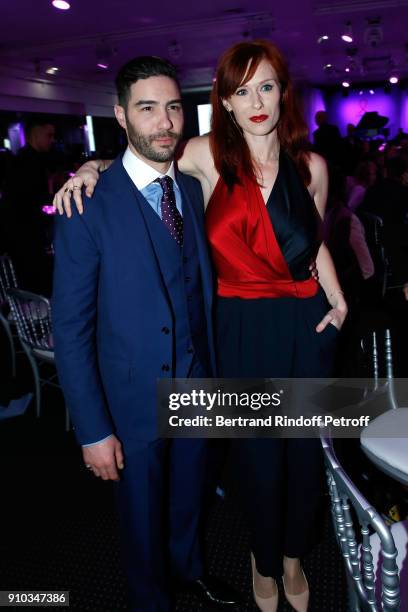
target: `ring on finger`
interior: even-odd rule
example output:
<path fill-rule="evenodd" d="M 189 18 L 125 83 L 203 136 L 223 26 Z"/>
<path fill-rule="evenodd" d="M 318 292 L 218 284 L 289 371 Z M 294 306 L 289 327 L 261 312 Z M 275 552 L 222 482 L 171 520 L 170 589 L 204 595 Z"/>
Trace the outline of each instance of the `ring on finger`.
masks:
<path fill-rule="evenodd" d="M 73 190 L 78 190 L 79 189 L 80 191 L 81 187 L 79 186 L 74 185 L 73 188 Z"/>

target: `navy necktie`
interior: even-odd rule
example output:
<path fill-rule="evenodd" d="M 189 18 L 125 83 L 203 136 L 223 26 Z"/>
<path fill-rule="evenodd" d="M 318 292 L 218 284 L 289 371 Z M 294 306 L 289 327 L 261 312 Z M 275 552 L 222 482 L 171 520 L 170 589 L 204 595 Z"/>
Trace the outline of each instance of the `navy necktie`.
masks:
<path fill-rule="evenodd" d="M 171 235 L 176 241 L 179 246 L 182 246 L 183 242 L 183 218 L 177 208 L 175 195 L 173 187 L 173 179 L 166 175 L 154 181 L 159 183 L 162 188 L 161 211 L 162 220 Z"/>

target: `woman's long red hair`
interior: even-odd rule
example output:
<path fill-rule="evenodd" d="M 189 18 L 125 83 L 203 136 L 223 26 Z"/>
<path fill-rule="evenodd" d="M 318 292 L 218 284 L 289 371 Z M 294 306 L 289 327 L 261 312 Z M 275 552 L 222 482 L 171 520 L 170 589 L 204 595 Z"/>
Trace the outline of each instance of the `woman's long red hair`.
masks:
<path fill-rule="evenodd" d="M 260 62 L 264 59 L 270 62 L 276 73 L 281 87 L 281 102 L 280 117 L 277 127 L 277 132 L 280 145 L 294 161 L 306 185 L 310 183 L 311 177 L 308 161 L 308 130 L 296 99 L 286 62 L 277 47 L 268 41 L 256 40 L 256 41 L 238 43 L 225 52 L 220 59 L 211 95 L 212 111 L 212 128 L 210 136 L 210 143 L 216 169 L 230 189 L 239 182 L 238 171 L 255 181 L 255 170 L 248 146 L 240 129 L 223 105 L 222 101 L 230 97 L 238 88 L 252 78 Z"/>

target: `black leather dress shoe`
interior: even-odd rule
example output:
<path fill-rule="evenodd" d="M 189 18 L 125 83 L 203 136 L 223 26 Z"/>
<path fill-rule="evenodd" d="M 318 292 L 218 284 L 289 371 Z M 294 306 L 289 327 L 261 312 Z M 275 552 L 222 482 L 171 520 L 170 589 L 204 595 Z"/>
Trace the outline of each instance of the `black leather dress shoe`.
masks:
<path fill-rule="evenodd" d="M 205 600 L 217 606 L 229 607 L 232 608 L 239 605 L 241 601 L 241 598 L 237 592 L 227 584 L 212 576 L 208 575 L 193 582 L 188 583 L 189 590 L 191 590 Z"/>

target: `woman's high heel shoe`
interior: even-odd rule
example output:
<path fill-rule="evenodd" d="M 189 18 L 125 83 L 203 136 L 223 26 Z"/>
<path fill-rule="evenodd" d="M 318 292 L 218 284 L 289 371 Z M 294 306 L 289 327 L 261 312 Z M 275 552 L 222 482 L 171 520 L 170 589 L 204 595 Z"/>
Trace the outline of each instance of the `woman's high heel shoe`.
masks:
<path fill-rule="evenodd" d="M 278 600 L 279 594 L 277 589 L 276 593 L 269 597 L 265 598 L 260 596 L 256 593 L 255 586 L 255 574 L 257 571 L 256 567 L 255 558 L 251 552 L 251 560 L 253 580 L 253 592 L 255 601 L 259 609 L 263 612 L 276 612 L 278 608 Z"/>
<path fill-rule="evenodd" d="M 308 612 L 308 607 L 309 597 L 310 593 L 308 583 L 305 574 L 302 568 L 302 571 L 307 587 L 302 593 L 298 594 L 291 594 L 287 592 L 284 579 L 284 576 L 282 577 L 284 589 L 285 597 L 292 607 L 296 612 Z"/>

